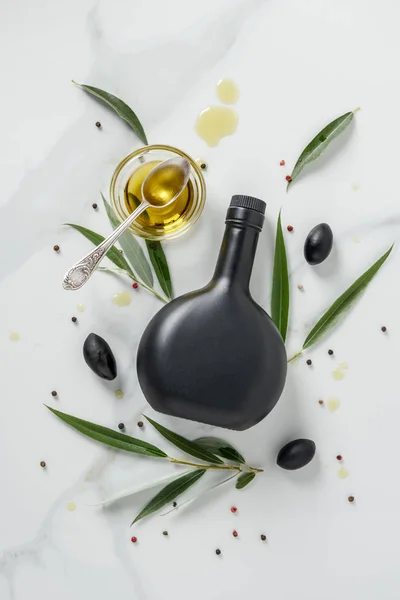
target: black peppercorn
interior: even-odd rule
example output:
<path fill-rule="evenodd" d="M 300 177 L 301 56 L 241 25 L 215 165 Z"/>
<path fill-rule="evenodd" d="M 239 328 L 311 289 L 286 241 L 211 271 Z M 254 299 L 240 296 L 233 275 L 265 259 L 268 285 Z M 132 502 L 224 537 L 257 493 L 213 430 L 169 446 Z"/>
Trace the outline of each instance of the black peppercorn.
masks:
<path fill-rule="evenodd" d="M 220 549 L 216 549 L 215 551 L 216 555 L 220 555 L 221 554 L 221 550 Z"/>
<path fill-rule="evenodd" d="M 98 207 L 97 203 L 93 203 L 92 206 L 92 208 L 96 210 Z"/>
<path fill-rule="evenodd" d="M 307 365 L 311 366 L 312 364 L 312 360 L 310 359 L 309 358 L 306 362 Z"/>
<path fill-rule="evenodd" d="M 141 428 L 142 428 L 144 424 L 143 423 L 142 421 L 139 421 L 137 424 L 138 427 Z"/>
<path fill-rule="evenodd" d="M 266 535 L 262 534 L 261 535 L 260 537 L 262 541 L 266 541 L 267 537 L 266 539 Z"/>
<path fill-rule="evenodd" d="M 177 501 L 176 503 L 174 500 L 173 505 L 174 508 L 177 507 Z"/>
<path fill-rule="evenodd" d="M 329 349 L 328 351 L 328 355 L 333 355 L 334 353 L 332 349 Z"/>
<path fill-rule="evenodd" d="M 77 319 L 74 315 L 71 319 L 72 322 L 75 323 L 77 322 Z"/>
<path fill-rule="evenodd" d="M 118 426 L 119 429 L 122 430 L 125 428 L 124 423 L 119 423 Z"/>
<path fill-rule="evenodd" d="M 59 245 L 54 245 L 53 248 L 54 251 L 57 252 L 61 249 L 60 248 Z"/>
<path fill-rule="evenodd" d="M 45 461 L 41 461 L 40 464 L 41 467 L 44 468 L 46 467 L 46 463 Z"/>
<path fill-rule="evenodd" d="M 382 326 L 381 329 L 382 332 L 386 332 L 387 331 L 387 327 L 386 326 Z"/>
<path fill-rule="evenodd" d="M 52 396 L 55 397 L 57 396 L 57 391 L 53 390 L 51 393 Z"/>
<path fill-rule="evenodd" d="M 164 531 L 161 533 L 165 536 L 168 536 L 168 531 L 164 530 L 166 531 Z"/>
<path fill-rule="evenodd" d="M 99 130 L 101 128 L 101 124 L 98 120 L 95 124 L 95 125 Z"/>
<path fill-rule="evenodd" d="M 349 496 L 348 499 L 349 502 L 352 503 L 353 503 L 355 499 L 354 496 Z"/>

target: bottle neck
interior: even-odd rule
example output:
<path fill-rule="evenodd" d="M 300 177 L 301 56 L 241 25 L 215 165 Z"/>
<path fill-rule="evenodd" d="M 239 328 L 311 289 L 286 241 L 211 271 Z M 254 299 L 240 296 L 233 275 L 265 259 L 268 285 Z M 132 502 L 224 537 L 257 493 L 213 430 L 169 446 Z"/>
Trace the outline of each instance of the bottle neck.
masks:
<path fill-rule="evenodd" d="M 233 225 L 228 223 L 226 227 L 215 271 L 213 277 L 213 282 L 217 284 L 221 282 L 228 287 L 236 287 L 248 292 L 251 274 L 258 241 L 259 231 L 253 227 Z"/>

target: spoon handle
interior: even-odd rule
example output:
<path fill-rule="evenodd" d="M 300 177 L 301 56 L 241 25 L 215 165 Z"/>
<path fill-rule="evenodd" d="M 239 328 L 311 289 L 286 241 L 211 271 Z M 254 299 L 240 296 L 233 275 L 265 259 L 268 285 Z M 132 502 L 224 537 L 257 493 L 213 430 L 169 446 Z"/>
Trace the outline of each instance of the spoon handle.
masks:
<path fill-rule="evenodd" d="M 89 279 L 104 257 L 121 235 L 132 223 L 136 218 L 150 206 L 149 202 L 143 201 L 133 213 L 126 219 L 99 245 L 85 256 L 71 268 L 66 273 L 63 280 L 63 288 L 67 290 L 76 290 L 81 288 Z"/>

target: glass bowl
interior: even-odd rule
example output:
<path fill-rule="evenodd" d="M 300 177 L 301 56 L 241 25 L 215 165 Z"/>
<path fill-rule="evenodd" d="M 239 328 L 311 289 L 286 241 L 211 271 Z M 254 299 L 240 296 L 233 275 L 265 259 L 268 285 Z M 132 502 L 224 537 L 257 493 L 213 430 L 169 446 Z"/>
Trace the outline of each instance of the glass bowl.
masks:
<path fill-rule="evenodd" d="M 165 208 L 154 208 L 146 210 L 129 228 L 135 235 L 152 240 L 164 240 L 176 238 L 184 234 L 197 222 L 203 211 L 206 198 L 206 188 L 204 179 L 200 169 L 194 160 L 188 155 L 179 149 L 165 145 L 151 145 L 136 150 L 121 161 L 114 172 L 110 186 L 110 192 L 111 204 L 119 220 L 123 221 L 131 214 L 141 200 L 140 186 L 138 182 L 158 163 L 167 159 L 178 156 L 184 157 L 189 161 L 191 168 L 189 183 L 185 190 L 173 204 Z"/>

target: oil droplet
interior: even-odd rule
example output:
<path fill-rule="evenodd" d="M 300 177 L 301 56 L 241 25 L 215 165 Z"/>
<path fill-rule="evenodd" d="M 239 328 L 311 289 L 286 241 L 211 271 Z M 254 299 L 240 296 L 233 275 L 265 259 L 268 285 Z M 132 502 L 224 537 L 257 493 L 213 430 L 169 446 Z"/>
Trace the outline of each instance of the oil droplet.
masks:
<path fill-rule="evenodd" d="M 12 341 L 19 341 L 20 339 L 20 333 L 17 331 L 11 331 L 9 334 L 9 339 Z"/>
<path fill-rule="evenodd" d="M 343 467 L 341 467 L 338 471 L 337 473 L 340 479 L 346 479 L 349 475 L 349 473 L 347 469 Z"/>
<path fill-rule="evenodd" d="M 73 501 L 68 501 L 66 504 L 66 506 L 67 510 L 72 512 L 76 510 L 77 507 L 75 502 Z"/>
<path fill-rule="evenodd" d="M 360 188 L 359 184 L 355 183 L 353 183 L 351 187 L 354 192 L 358 191 Z"/>
<path fill-rule="evenodd" d="M 118 399 L 122 399 L 124 397 L 124 393 L 123 390 L 119 389 L 118 388 L 115 392 L 115 397 Z"/>
<path fill-rule="evenodd" d="M 238 115 L 232 108 L 216 106 L 211 106 L 201 112 L 196 122 L 195 129 L 199 136 L 211 147 L 217 146 L 220 140 L 224 137 L 232 134 L 236 131 L 238 122 Z"/>
<path fill-rule="evenodd" d="M 359 243 L 360 241 L 359 237 L 358 236 L 354 236 L 353 238 L 353 242 L 355 243 Z"/>
<path fill-rule="evenodd" d="M 338 366 L 333 370 L 332 375 L 335 380 L 342 380 L 345 376 L 346 372 L 348 369 L 348 364 L 342 361 L 341 361 Z"/>
<path fill-rule="evenodd" d="M 340 400 L 336 398 L 330 398 L 327 403 L 329 411 L 332 412 L 334 412 L 339 408 L 340 404 Z"/>
<path fill-rule="evenodd" d="M 345 370 L 340 368 L 339 366 L 332 371 L 332 375 L 335 380 L 342 380 L 345 376 Z"/>
<path fill-rule="evenodd" d="M 125 291 L 121 291 L 114 295 L 112 299 L 115 304 L 120 307 L 122 307 L 127 306 L 131 304 L 132 298 L 130 294 Z"/>
<path fill-rule="evenodd" d="M 84 312 L 85 308 L 84 304 L 78 304 L 77 307 L 76 307 L 79 312 Z"/>
<path fill-rule="evenodd" d="M 217 96 L 220 101 L 225 104 L 234 104 L 238 99 L 239 95 L 239 91 L 238 87 L 234 81 L 229 79 L 221 79 L 217 85 Z"/>

